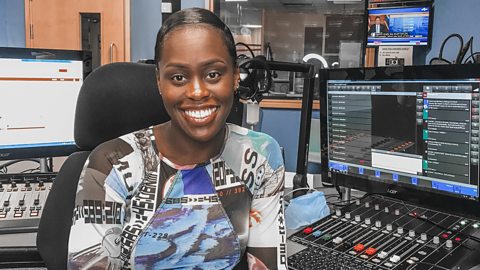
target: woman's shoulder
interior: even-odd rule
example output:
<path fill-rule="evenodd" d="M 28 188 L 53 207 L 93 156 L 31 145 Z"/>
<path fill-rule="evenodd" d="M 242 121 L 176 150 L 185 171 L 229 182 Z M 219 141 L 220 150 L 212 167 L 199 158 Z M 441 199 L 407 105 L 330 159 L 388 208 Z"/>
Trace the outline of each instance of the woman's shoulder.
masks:
<path fill-rule="evenodd" d="M 279 144 L 272 136 L 261 132 L 251 130 L 235 125 L 229 124 L 230 133 L 226 149 L 229 155 L 233 155 L 234 156 L 239 154 L 243 155 L 243 161 L 247 161 L 253 158 L 253 160 L 267 160 L 274 167 L 278 167 L 283 164 L 283 160 Z"/>
<path fill-rule="evenodd" d="M 256 143 L 270 143 L 276 145 L 278 145 L 278 143 L 273 137 L 268 134 L 261 132 L 252 130 L 233 124 L 228 124 L 229 130 L 230 130 L 230 134 L 229 139 L 235 140 L 236 138 L 237 140 L 250 141 Z"/>
<path fill-rule="evenodd" d="M 100 144 L 93 149 L 90 155 L 90 159 L 94 158 L 99 159 L 105 159 L 109 160 L 112 164 L 116 164 L 118 160 L 124 157 L 132 154 L 145 147 L 149 147 L 150 141 L 150 135 L 151 131 L 150 127 L 145 129 L 137 130 L 137 131 L 125 134 L 119 137 L 111 139 Z"/>

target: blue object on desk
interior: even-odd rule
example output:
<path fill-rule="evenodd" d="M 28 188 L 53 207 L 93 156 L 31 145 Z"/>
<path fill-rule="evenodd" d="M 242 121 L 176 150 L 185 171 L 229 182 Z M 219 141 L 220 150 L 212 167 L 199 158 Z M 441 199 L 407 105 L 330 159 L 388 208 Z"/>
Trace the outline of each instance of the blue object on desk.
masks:
<path fill-rule="evenodd" d="M 323 192 L 318 191 L 314 191 L 290 200 L 289 204 L 286 208 L 285 213 L 286 225 L 287 229 L 297 229 L 303 226 L 311 224 L 315 222 L 328 215 L 329 215 L 330 211 L 326 203 L 326 200 Z"/>

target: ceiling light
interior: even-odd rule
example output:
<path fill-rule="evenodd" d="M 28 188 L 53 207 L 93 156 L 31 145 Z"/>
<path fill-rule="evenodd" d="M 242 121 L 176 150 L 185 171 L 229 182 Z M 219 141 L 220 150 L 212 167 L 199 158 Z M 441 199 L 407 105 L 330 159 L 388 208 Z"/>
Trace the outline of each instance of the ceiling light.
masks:
<path fill-rule="evenodd" d="M 247 24 L 243 25 L 242 26 L 242 27 L 253 28 L 262 28 L 262 25 Z"/>

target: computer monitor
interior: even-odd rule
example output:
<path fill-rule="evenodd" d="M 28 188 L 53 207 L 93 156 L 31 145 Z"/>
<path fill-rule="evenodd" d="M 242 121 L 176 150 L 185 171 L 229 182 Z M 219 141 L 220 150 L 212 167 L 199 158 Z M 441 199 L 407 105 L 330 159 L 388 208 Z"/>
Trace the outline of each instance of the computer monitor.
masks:
<path fill-rule="evenodd" d="M 480 65 L 450 65 L 448 66 L 424 66 L 342 69 L 325 71 L 323 86 L 326 91 L 321 97 L 323 133 L 321 137 L 328 150 L 322 161 L 335 182 L 341 185 L 368 191 L 394 194 L 404 192 L 403 196 L 427 199 L 431 194 L 441 198 L 455 198 L 461 201 L 479 201 L 479 141 Z"/>
<path fill-rule="evenodd" d="M 89 54 L 81 51 L 53 50 L 17 48 L 0 48 L 0 160 L 8 160 L 26 158 L 65 156 L 77 150 L 73 136 L 74 116 L 78 94 L 83 81 L 90 68 Z"/>

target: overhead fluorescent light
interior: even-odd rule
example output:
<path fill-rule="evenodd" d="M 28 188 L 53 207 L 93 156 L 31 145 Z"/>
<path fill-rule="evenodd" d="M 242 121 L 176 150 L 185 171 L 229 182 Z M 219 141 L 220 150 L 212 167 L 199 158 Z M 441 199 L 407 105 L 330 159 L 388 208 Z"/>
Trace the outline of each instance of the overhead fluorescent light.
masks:
<path fill-rule="evenodd" d="M 244 24 L 246 25 L 242 25 L 242 27 L 253 28 L 262 28 L 262 25 L 248 24 Z"/>

